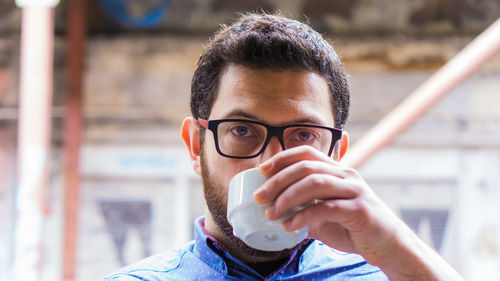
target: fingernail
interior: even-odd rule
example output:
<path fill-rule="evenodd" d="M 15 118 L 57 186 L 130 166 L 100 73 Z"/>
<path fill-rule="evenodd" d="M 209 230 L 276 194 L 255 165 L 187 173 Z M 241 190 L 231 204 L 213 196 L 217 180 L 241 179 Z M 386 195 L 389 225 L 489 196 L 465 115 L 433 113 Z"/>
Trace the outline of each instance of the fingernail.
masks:
<path fill-rule="evenodd" d="M 264 200 L 266 196 L 266 192 L 267 193 L 265 189 L 262 188 L 254 192 L 253 196 L 255 201 L 258 203 L 263 203 Z"/>
<path fill-rule="evenodd" d="M 283 221 L 283 225 L 284 229 L 288 231 L 291 230 L 294 222 L 293 218 L 291 218 L 289 219 L 284 222 Z"/>
<path fill-rule="evenodd" d="M 259 169 L 262 171 L 265 171 L 269 169 L 270 167 L 271 169 L 272 163 L 271 161 L 267 161 L 267 162 L 262 163 L 259 165 Z"/>
<path fill-rule="evenodd" d="M 274 206 L 271 206 L 267 208 L 265 212 L 266 217 L 272 220 L 273 218 L 274 220 L 276 209 Z"/>

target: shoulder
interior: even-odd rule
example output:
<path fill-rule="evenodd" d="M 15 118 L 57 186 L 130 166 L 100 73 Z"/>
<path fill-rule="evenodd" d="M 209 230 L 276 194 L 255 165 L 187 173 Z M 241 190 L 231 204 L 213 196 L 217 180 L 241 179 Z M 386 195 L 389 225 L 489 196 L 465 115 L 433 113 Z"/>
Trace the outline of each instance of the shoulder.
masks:
<path fill-rule="evenodd" d="M 189 254 L 192 247 L 192 241 L 182 249 L 167 251 L 144 259 L 135 263 L 122 268 L 105 277 L 102 281 L 120 281 L 155 280 L 166 279 L 164 278 L 175 279 L 168 276 L 174 277 L 176 272 L 179 268 L 184 257 Z"/>
<path fill-rule="evenodd" d="M 367 263 L 362 256 L 355 254 L 343 252 L 332 248 L 319 241 L 314 241 L 306 251 L 302 257 L 302 263 L 307 266 L 307 270 L 318 271 L 335 275 L 349 277 L 349 280 L 389 280 L 383 272 L 377 267 Z"/>

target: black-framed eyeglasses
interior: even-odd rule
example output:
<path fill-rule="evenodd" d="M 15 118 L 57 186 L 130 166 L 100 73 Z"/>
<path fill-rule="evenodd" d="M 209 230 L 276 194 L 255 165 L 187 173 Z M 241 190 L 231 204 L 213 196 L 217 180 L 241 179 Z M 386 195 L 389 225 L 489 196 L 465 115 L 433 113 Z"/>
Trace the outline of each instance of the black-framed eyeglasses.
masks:
<path fill-rule="evenodd" d="M 214 137 L 217 152 L 223 156 L 231 158 L 243 159 L 254 158 L 262 153 L 273 136 L 277 137 L 283 150 L 303 145 L 309 145 L 330 156 L 336 143 L 342 137 L 342 130 L 335 128 L 324 126 L 308 124 L 294 124 L 283 126 L 271 126 L 261 122 L 251 120 L 239 119 L 231 119 L 209 120 L 198 118 L 199 124 L 212 132 Z"/>

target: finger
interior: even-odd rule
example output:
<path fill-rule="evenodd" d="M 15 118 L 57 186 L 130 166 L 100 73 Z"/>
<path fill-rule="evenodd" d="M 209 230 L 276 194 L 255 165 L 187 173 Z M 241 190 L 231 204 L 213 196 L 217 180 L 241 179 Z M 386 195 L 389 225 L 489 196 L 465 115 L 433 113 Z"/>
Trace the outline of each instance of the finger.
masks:
<path fill-rule="evenodd" d="M 342 168 L 324 162 L 305 160 L 291 165 L 278 172 L 270 178 L 258 189 L 254 193 L 254 200 L 261 204 L 266 204 L 275 200 L 275 198 L 291 185 L 305 177 L 314 174 L 326 174 L 343 179 L 345 177 L 345 173 Z"/>
<path fill-rule="evenodd" d="M 310 146 L 305 145 L 285 150 L 275 155 L 266 161 L 260 164 L 259 168 L 262 173 L 267 176 L 271 176 L 284 168 L 289 166 L 297 162 L 304 160 L 312 160 L 321 161 L 335 165 L 339 166 L 340 164 L 336 161 L 329 157 L 325 154 Z"/>
<path fill-rule="evenodd" d="M 289 211 L 298 206 L 303 206 L 314 200 L 349 199 L 355 198 L 360 193 L 360 188 L 350 182 L 337 177 L 326 174 L 313 174 L 305 177 L 291 185 L 278 196 L 274 204 L 266 209 L 266 216 L 270 219 L 277 219 L 288 213 Z"/>
<path fill-rule="evenodd" d="M 293 231 L 306 226 L 326 221 L 337 223 L 349 229 L 349 222 L 352 221 L 351 217 L 353 217 L 356 210 L 356 203 L 352 200 L 345 200 L 339 199 L 337 200 L 330 200 L 311 205 L 296 213 L 290 218 L 283 222 L 283 228 L 287 231 Z"/>
<path fill-rule="evenodd" d="M 348 232 L 346 228 L 341 225 L 337 223 L 327 222 L 316 224 L 310 228 L 308 234 L 308 238 L 318 240 L 324 240 L 329 246 L 341 251 L 347 252 L 356 253 L 356 249 L 354 247 L 352 243 L 351 237 Z M 327 237 L 327 239 L 324 238 Z"/>

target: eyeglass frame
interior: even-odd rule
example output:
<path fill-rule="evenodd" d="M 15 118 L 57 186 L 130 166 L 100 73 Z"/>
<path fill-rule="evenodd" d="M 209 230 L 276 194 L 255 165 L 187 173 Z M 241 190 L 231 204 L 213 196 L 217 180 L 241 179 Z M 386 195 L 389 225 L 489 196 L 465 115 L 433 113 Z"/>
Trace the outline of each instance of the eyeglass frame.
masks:
<path fill-rule="evenodd" d="M 291 124 L 283 126 L 272 126 L 265 123 L 253 120 L 243 119 L 226 119 L 208 120 L 200 118 L 197 118 L 198 123 L 203 127 L 213 132 L 216 149 L 217 152 L 222 156 L 235 159 L 247 159 L 254 158 L 258 156 L 263 153 L 272 137 L 275 136 L 277 137 L 283 150 L 287 150 L 286 149 L 283 136 L 284 132 L 287 128 L 294 127 L 304 127 L 317 128 L 329 130 L 332 134 L 332 138 L 329 150 L 327 154 L 330 157 L 333 151 L 336 142 L 342 138 L 342 130 L 337 128 L 325 126 L 310 124 Z M 217 131 L 219 124 L 225 122 L 245 122 L 252 123 L 266 127 L 266 138 L 263 144 L 261 149 L 255 154 L 250 156 L 231 156 L 224 153 L 220 150 Z"/>

